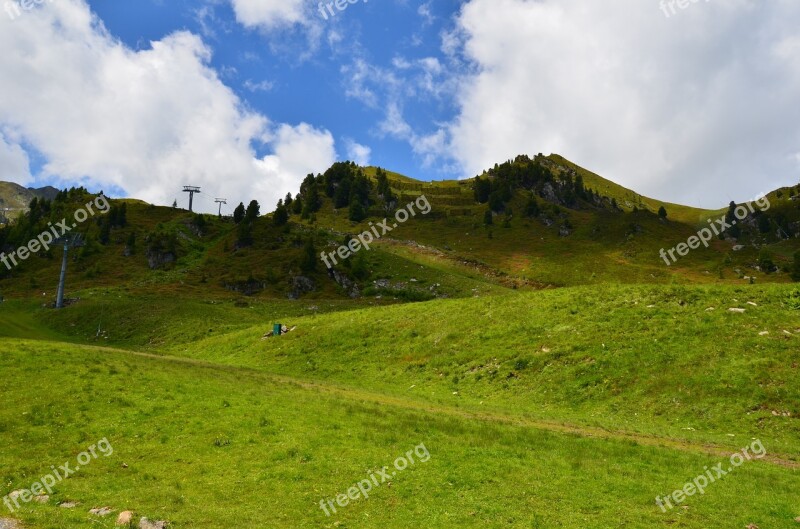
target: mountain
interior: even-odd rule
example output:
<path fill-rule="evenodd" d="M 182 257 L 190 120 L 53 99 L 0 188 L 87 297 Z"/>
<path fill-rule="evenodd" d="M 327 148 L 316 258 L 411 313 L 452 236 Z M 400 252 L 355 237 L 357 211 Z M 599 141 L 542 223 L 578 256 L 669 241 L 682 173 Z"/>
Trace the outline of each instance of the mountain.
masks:
<path fill-rule="evenodd" d="M 348 162 L 336 163 L 322 175 L 309 175 L 297 195 L 281 202 L 276 211 L 260 217 L 255 209 L 234 220 L 147 204 L 134 200 L 113 200 L 113 210 L 76 227 L 85 235 L 86 246 L 75 251 L 68 281 L 72 291 L 100 287 L 191 296 L 218 295 L 248 299 L 269 298 L 354 299 L 372 303 L 479 295 L 500 289 L 531 289 L 610 283 L 722 283 L 789 282 L 795 253 L 800 247 L 800 203 L 794 200 L 800 189 L 779 189 L 768 196 L 769 208 L 741 205 L 746 215 L 738 225 L 699 248 L 666 264 L 665 252 L 687 242 L 726 214 L 727 209 L 705 210 L 672 204 L 640 195 L 555 155 L 507 160 L 471 180 L 426 182 L 374 167 L 362 168 Z M 51 296 L 58 276 L 60 250 L 49 249 L 10 270 L 0 265 L 0 291 L 11 296 L 28 296 L 35 292 Z M 91 198 L 82 188 L 56 196 L 58 208 L 43 205 L 0 233 L 0 250 L 9 253 L 40 233 L 48 222 L 61 220 L 55 211 L 74 210 Z M 336 253 L 352 241 L 361 235 L 370 248 L 343 259 Z M 415 205 L 414 215 L 406 213 L 408 205 Z"/>
<path fill-rule="evenodd" d="M 33 198 L 43 198 L 52 201 L 60 190 L 50 186 L 36 189 L 32 188 L 26 188 L 16 183 L 0 181 L 0 223 L 4 223 L 11 219 L 15 218 L 20 214 L 28 209 L 28 206 Z"/>

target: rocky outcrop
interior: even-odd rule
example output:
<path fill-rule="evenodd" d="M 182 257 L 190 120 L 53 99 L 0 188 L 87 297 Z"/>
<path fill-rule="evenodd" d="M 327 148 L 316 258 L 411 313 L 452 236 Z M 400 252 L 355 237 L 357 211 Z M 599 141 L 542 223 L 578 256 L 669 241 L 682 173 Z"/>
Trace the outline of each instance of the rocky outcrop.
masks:
<path fill-rule="evenodd" d="M 149 250 L 147 253 L 148 264 L 151 270 L 168 268 L 170 266 L 177 260 L 177 256 L 172 252 L 167 251 Z"/>
<path fill-rule="evenodd" d="M 317 288 L 313 280 L 304 276 L 295 276 L 290 281 L 291 288 L 287 298 L 292 299 L 299 299 L 304 294 L 312 292 Z"/>

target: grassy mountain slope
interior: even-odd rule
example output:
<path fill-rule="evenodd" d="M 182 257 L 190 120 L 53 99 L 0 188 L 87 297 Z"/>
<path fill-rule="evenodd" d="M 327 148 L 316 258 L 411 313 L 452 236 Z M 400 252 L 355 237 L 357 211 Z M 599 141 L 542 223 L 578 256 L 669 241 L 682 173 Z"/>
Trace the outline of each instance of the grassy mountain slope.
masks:
<path fill-rule="evenodd" d="M 85 514 L 90 507 L 105 506 L 171 522 L 173 527 L 410 527 L 543 527 L 630 526 L 703 528 L 718 525 L 721 512 L 734 526 L 793 527 L 798 513 L 792 494 L 798 485 L 797 373 L 800 293 L 787 286 L 577 287 L 346 311 L 350 303 L 305 313 L 294 302 L 268 301 L 250 308 L 133 296 L 113 301 L 93 296 L 58 313 L 16 302 L 0 304 L 0 322 L 24 321 L 25 330 L 49 342 L 0 337 L 0 369 L 6 381 L 0 420 L 0 441 L 6 446 L 2 477 L 6 492 L 31 485 L 31 481 L 105 436 L 113 444 L 115 454 L 92 461 L 78 476 L 58 484 L 48 505 L 27 504 L 14 515 L 34 528 L 113 527 L 114 516 L 102 519 Z M 755 440 L 762 441 L 768 456 L 745 464 L 682 507 L 665 513 L 653 502 Z M 420 443 L 430 452 L 430 462 L 416 464 L 328 519 L 318 505 L 321 499 L 334 497 Z M 284 337 L 261 340 L 261 336 L 276 319 L 298 328 Z M 59 343 L 57 336 L 121 346 L 126 349 Z M 60 501 L 80 501 L 77 510 L 55 507 Z M 146 338 L 154 355 L 136 352 Z M 727 311 L 733 306 L 745 308 L 743 315 Z"/>
<path fill-rule="evenodd" d="M 33 198 L 43 198 L 51 201 L 59 191 L 51 186 L 36 189 L 32 188 L 26 188 L 15 183 L 0 181 L 0 224 L 4 224 L 10 220 L 14 219 L 27 210 L 30 202 Z"/>
<path fill-rule="evenodd" d="M 569 187 L 558 178 L 513 192 L 485 227 L 487 204 L 477 203 L 472 181 L 425 183 L 388 172 L 387 179 L 400 207 L 424 194 L 431 203 L 431 214 L 416 216 L 337 269 L 339 280 L 327 273 L 315 254 L 332 250 L 385 216 L 378 197 L 363 222 L 349 221 L 350 212 L 326 196 L 311 216 L 293 214 L 285 226 L 274 226 L 273 214 L 240 223 L 132 201 L 114 201 L 115 226 L 105 224 L 112 213 L 81 226 L 89 244 L 71 254 L 67 297 L 78 298 L 64 310 L 49 309 L 60 264 L 60 250 L 35 256 L 0 279 L 0 369 L 4 382 L 0 443 L 4 447 L 0 495 L 22 488 L 104 437 L 115 449 L 56 486 L 48 504 L 28 503 L 8 517 L 24 521 L 26 529 L 113 527 L 119 510 L 170 521 L 173 529 L 244 527 L 684 527 L 796 527 L 800 440 L 797 375 L 800 364 L 800 291 L 783 272 L 757 273 L 765 246 L 785 265 L 798 243 L 772 232 L 796 221 L 797 204 L 788 190 L 775 191 L 768 230 L 746 230 L 737 241 L 718 240 L 667 268 L 657 251 L 688 239 L 714 212 L 682 208 L 638 196 L 552 156 L 553 172 L 582 179 L 595 193 L 569 201 Z M 655 502 L 758 439 L 767 451 L 675 509 L 663 512 Z M 318 507 L 422 442 L 431 455 L 329 517 Z M 69 201 L 55 204 L 49 214 L 69 216 L 88 196 L 76 190 Z M 295 329 L 283 337 L 263 337 L 277 321 Z M 91 507 L 110 506 L 116 513 L 105 519 L 86 514 Z M 35 224 L 0 233 L 7 240 L 38 228 Z M 537 196 L 538 214 L 526 217 L 532 191 Z M 377 185 L 378 168 L 365 168 L 365 176 Z M 297 293 L 299 277 L 314 288 Z M 62 500 L 81 503 L 73 509 L 57 507 Z M 657 218 L 661 206 L 669 210 L 668 220 Z M 741 277 L 756 272 L 756 285 Z M 624 202 L 636 198 L 638 212 Z"/>
<path fill-rule="evenodd" d="M 351 259 L 335 268 L 358 287 L 354 290 L 329 276 L 318 258 L 314 270 L 303 270 L 304 244 L 313 240 L 314 252 L 334 251 L 348 239 L 362 232 L 387 215 L 375 197 L 364 222 L 349 221 L 347 208 L 335 209 L 333 200 L 323 196 L 320 209 L 309 219 L 293 213 L 287 226 L 273 227 L 271 214 L 254 220 L 250 244 L 240 245 L 240 225 L 208 215 L 199 227 L 196 216 L 182 210 L 153 206 L 135 200 L 113 201 L 128 206 L 127 225 L 110 229 L 106 244 L 97 243 L 76 253 L 69 276 L 71 291 L 94 287 L 119 287 L 131 292 L 176 293 L 201 296 L 205 293 L 270 297 L 283 297 L 295 290 L 294 278 L 307 275 L 314 285 L 296 295 L 312 299 L 339 298 L 366 294 L 377 301 L 472 296 L 476 291 L 606 283 L 746 283 L 751 275 L 761 282 L 786 282 L 798 239 L 773 236 L 782 225 L 789 234 L 800 233 L 800 202 L 789 199 L 795 190 L 779 190 L 770 195 L 775 218 L 764 235 L 754 228 L 736 240 L 713 239 L 710 249 L 700 248 L 668 267 L 659 255 L 661 248 L 669 249 L 695 235 L 699 226 L 723 213 L 678 206 L 643 197 L 568 162 L 557 155 L 538 159 L 553 176 L 556 189 L 561 179 L 580 174 L 586 186 L 605 197 L 600 201 L 564 205 L 538 197 L 539 215 L 526 216 L 529 191 L 514 190 L 502 211 L 493 214 L 493 225 L 485 226 L 486 205 L 476 202 L 471 180 L 424 183 L 389 171 L 388 180 L 400 208 L 424 195 L 430 202 L 431 212 L 399 225 L 360 256 L 365 273 L 354 276 Z M 7 296 L 39 296 L 51 300 L 60 264 L 58 248 L 30 259 L 11 272 L 0 267 L 0 291 Z M 768 247 L 779 272 L 768 274 L 758 270 L 763 247 Z M 79 229 L 95 242 L 100 235 L 102 219 L 92 219 Z M 152 270 L 153 256 L 160 257 L 166 252 L 176 259 Z M 377 168 L 365 168 L 365 176 L 375 184 Z M 660 219 L 656 213 L 662 205 L 668 212 L 668 220 Z M 15 245 L 0 242 L 5 252 L 13 250 Z M 602 205 L 613 199 L 620 209 Z M 127 249 L 131 236 L 137 239 L 134 247 Z"/>

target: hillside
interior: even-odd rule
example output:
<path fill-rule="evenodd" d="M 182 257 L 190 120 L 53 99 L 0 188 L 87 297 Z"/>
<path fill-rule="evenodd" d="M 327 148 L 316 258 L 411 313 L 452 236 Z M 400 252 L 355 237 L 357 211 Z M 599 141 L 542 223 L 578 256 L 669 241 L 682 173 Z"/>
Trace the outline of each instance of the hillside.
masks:
<path fill-rule="evenodd" d="M 800 288 L 791 282 L 791 258 L 798 247 L 795 190 L 774 191 L 767 212 L 748 214 L 739 229 L 667 266 L 659 256 L 729 210 L 704 211 L 645 198 L 557 157 L 518 157 L 467 181 L 423 182 L 377 168 L 341 163 L 306 179 L 301 189 L 264 216 L 258 203 L 242 204 L 230 219 L 127 200 L 108 200 L 79 188 L 61 191 L 50 200 L 31 200 L 29 211 L 0 232 L 0 250 L 7 252 L 90 204 L 101 209 L 76 226 L 85 244 L 69 250 L 66 309 L 52 309 L 62 249 L 42 250 L 9 270 L 0 264 L 0 369 L 4 382 L 0 443 L 4 448 L 1 496 L 25 489 L 52 464 L 71 460 L 103 439 L 111 448 L 34 500 L 0 514 L 0 527 L 35 529 L 119 527 L 116 516 L 132 512 L 132 527 L 160 527 L 137 519 L 168 521 L 171 529 L 367 527 L 649 527 L 699 529 L 718 526 L 721 511 L 733 527 L 796 527 L 800 440 L 797 378 L 800 331 Z M 729 463 L 726 479 L 668 509 L 658 502 L 707 469 Z M 389 231 L 327 270 L 319 254 L 334 252 L 383 224 Z M 292 331 L 270 337 L 276 322 Z M 733 468 L 735 454 L 750 455 Z M 415 207 L 405 220 L 395 212 Z"/>
<path fill-rule="evenodd" d="M 534 293 L 507 293 L 479 299 L 441 300 L 405 306 L 353 309 L 271 301 L 246 306 L 91 291 L 83 301 L 57 313 L 19 300 L 0 304 L 0 365 L 6 381 L 0 420 L 0 440 L 6 448 L 3 479 L 7 492 L 27 486 L 53 462 L 67 461 L 101 438 L 114 448 L 81 469 L 80 475 L 59 483 L 45 501 L 25 503 L 12 516 L 37 529 L 113 527 L 117 514 L 125 509 L 176 528 L 274 527 L 563 527 L 573 529 L 611 526 L 708 528 L 722 511 L 733 527 L 795 527 L 798 478 L 797 372 L 800 291 L 781 285 L 743 287 L 687 286 L 570 287 Z M 746 448 L 752 456 L 704 494 L 685 499 L 680 508 L 662 510 L 655 500 Z M 416 447 L 417 459 L 402 472 L 395 472 L 350 506 L 327 515 L 319 506 Z M 298 327 L 281 338 L 262 338 L 275 320 Z M 112 516 L 90 515 L 87 510 L 107 505 Z"/>
<path fill-rule="evenodd" d="M 51 200 L 55 198 L 59 190 L 49 186 L 37 189 L 31 188 L 27 188 L 11 182 L 4 182 L 0 181 L 0 224 L 6 223 L 10 220 L 16 218 L 21 214 L 28 210 L 29 203 L 34 198 L 40 198 Z"/>
<path fill-rule="evenodd" d="M 634 283 L 736 283 L 789 281 L 800 232 L 800 202 L 791 200 L 797 190 L 779 190 L 769 195 L 770 210 L 749 214 L 736 238 L 727 233 L 668 266 L 659 252 L 686 241 L 726 210 L 708 211 L 666 203 L 638 195 L 555 155 L 519 158 L 491 168 L 478 179 L 426 183 L 377 168 L 340 164 L 305 182 L 301 191 L 279 208 L 285 218 L 276 220 L 275 212 L 259 217 L 259 204 L 243 223 L 130 200 L 112 201 L 116 208 L 126 207 L 124 222 L 111 222 L 99 215 L 78 227 L 88 244 L 74 253 L 68 278 L 71 292 L 94 287 L 117 287 L 126 291 L 254 298 L 360 299 L 380 303 L 448 297 L 466 297 L 510 289 L 530 289 L 611 282 Z M 60 249 L 40 252 L 11 271 L 0 265 L 0 292 L 11 297 L 37 296 L 52 299 L 60 263 Z M 42 231 L 46 223 L 70 214 L 93 196 L 79 189 L 68 199 L 65 193 L 54 206 L 42 204 L 32 221 L 29 214 L 13 226 L 0 231 L 0 249 L 7 253 Z M 412 202 L 427 199 L 431 211 L 417 214 L 370 244 L 370 249 L 337 263 L 329 273 L 321 257 Z M 668 218 L 657 215 L 663 206 Z"/>

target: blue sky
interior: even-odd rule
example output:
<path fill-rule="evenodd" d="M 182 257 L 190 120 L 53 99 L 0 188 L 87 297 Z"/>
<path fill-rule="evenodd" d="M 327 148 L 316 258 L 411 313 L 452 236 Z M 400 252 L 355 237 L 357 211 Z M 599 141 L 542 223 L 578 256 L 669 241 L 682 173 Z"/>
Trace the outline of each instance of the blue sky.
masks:
<path fill-rule="evenodd" d="M 335 160 L 352 159 L 426 180 L 470 177 L 517 154 L 558 153 L 644 195 L 711 208 L 797 182 L 800 171 L 800 33 L 800 4 L 793 0 L 688 3 L 685 10 L 657 0 L 357 0 L 325 19 L 317 3 L 306 0 L 117 0 L 113 1 L 49 0 L 29 11 L 2 0 L 5 13 L 0 13 L 0 177 L 26 185 L 83 185 L 164 205 L 181 199 L 181 185 L 201 185 L 200 207 L 212 212 L 214 195 L 236 203 L 256 198 L 268 209 L 288 191 L 295 192 L 306 173 L 323 171 Z"/>
<path fill-rule="evenodd" d="M 211 65 L 242 99 L 274 120 L 287 123 L 307 122 L 329 130 L 340 144 L 340 158 L 348 157 L 347 142 L 352 141 L 371 148 L 369 162 L 430 179 L 450 178 L 461 176 L 439 165 L 424 166 L 407 143 L 381 132 L 381 79 L 369 79 L 365 82 L 376 93 L 378 108 L 346 93 L 350 84 L 345 69 L 358 59 L 381 68 L 391 68 L 394 60 L 414 61 L 434 57 L 442 60 L 440 32 L 448 26 L 460 3 L 454 0 L 434 2 L 393 2 L 385 0 L 359 1 L 340 11 L 334 6 L 334 17 L 323 7 L 327 20 L 317 9 L 310 12 L 322 29 L 338 33 L 341 40 L 331 43 L 321 39 L 310 55 L 308 37 L 304 32 L 283 28 L 271 35 L 259 28 L 243 28 L 237 22 L 233 7 L 226 3 L 199 5 L 196 1 L 158 2 L 160 1 L 94 1 L 89 3 L 112 34 L 133 49 L 149 48 L 150 43 L 178 30 L 188 30 L 201 35 L 213 50 Z M 456 109 L 449 98 L 436 99 L 417 92 L 404 107 L 404 118 L 418 131 L 435 130 L 436 123 L 452 120 Z M 261 149 L 259 154 L 266 154 L 269 149 Z"/>

